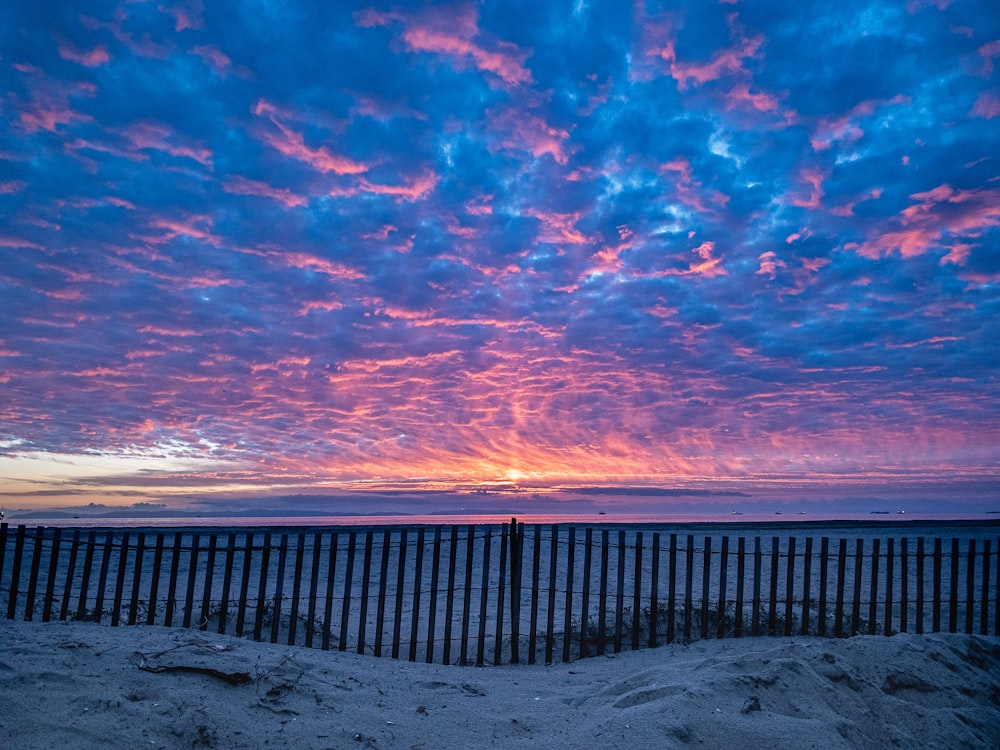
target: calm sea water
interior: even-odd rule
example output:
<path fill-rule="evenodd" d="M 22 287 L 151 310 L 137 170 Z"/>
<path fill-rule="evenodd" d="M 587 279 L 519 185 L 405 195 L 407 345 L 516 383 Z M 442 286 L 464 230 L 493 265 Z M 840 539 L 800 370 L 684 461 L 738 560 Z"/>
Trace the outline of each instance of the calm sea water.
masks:
<path fill-rule="evenodd" d="M 594 526 L 610 524 L 627 524 L 650 527 L 715 525 L 729 527 L 748 525 L 788 526 L 837 525 L 895 526 L 915 523 L 944 526 L 977 524 L 1000 527 L 1000 514 L 935 514 L 927 513 L 817 514 L 795 513 L 773 514 L 664 514 L 587 513 L 583 514 L 524 514 L 515 516 L 520 524 L 568 524 L 580 526 Z M 441 515 L 299 516 L 224 517 L 220 516 L 119 517 L 82 516 L 71 518 L 32 517 L 18 514 L 4 519 L 10 528 L 19 525 L 70 528 L 108 527 L 113 528 L 164 528 L 187 527 L 237 528 L 254 527 L 353 527 L 439 525 L 499 524 L 511 521 L 510 514 Z"/>

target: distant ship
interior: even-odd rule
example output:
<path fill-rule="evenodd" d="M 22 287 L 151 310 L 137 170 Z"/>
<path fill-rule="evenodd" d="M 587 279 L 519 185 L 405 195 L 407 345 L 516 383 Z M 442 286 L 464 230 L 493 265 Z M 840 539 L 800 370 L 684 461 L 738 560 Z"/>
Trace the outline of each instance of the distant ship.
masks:
<path fill-rule="evenodd" d="M 0 508 L 0 521 L 2 521 L 5 517 L 5 509 L 1 507 Z"/>

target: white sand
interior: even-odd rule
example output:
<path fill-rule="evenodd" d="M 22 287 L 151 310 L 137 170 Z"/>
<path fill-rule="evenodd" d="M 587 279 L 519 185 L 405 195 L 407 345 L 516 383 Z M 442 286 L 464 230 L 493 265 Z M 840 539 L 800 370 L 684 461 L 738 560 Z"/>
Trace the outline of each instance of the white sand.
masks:
<path fill-rule="evenodd" d="M 111 627 L 82 623 L 30 623 L 0 620 L 0 743 L 5 748 L 244 748 L 248 747 L 307 748 L 671 748 L 691 745 L 712 748 L 1000 748 L 1000 638 L 939 634 L 841 639 L 767 638 L 697 642 L 549 666 L 461 667 L 418 664 L 353 654 L 277 646 L 187 630 L 152 627 Z M 229 685 L 211 674 L 194 671 L 145 671 L 157 667 L 191 667 L 250 675 L 246 684 Z"/>

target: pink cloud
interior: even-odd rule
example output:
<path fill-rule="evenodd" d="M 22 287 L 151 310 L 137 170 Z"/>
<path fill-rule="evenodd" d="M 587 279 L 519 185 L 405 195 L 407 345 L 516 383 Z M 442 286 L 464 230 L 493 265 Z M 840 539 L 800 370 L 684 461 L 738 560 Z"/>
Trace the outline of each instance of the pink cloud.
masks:
<path fill-rule="evenodd" d="M 725 208 L 730 198 L 716 189 L 704 190 L 701 183 L 693 178 L 693 173 L 689 160 L 685 157 L 678 157 L 660 166 L 660 172 L 668 172 L 675 175 L 673 186 L 675 197 L 682 203 L 700 212 L 709 212 L 715 210 L 709 203 L 718 208 Z"/>
<path fill-rule="evenodd" d="M 223 184 L 224 191 L 228 193 L 246 195 L 252 195 L 270 198 L 283 204 L 288 208 L 308 206 L 308 198 L 298 195 L 285 188 L 276 188 L 265 183 L 244 178 L 240 176 L 234 176 Z"/>
<path fill-rule="evenodd" d="M 864 257 L 877 258 L 899 251 L 903 258 L 916 257 L 936 248 L 945 248 L 949 250 L 943 262 L 961 264 L 965 262 L 974 246 L 961 242 L 949 242 L 947 237 L 962 238 L 977 238 L 985 229 L 1000 226 L 1000 189 L 987 190 L 983 189 L 963 190 L 944 184 L 926 192 L 913 194 L 909 197 L 916 202 L 902 211 L 891 223 L 895 228 L 890 231 L 874 235 L 860 245 L 850 246 Z"/>
<path fill-rule="evenodd" d="M 391 185 L 374 183 L 363 177 L 359 181 L 360 190 L 371 193 L 396 197 L 398 201 L 404 201 L 413 202 L 424 198 L 432 192 L 436 186 L 438 179 L 438 175 L 429 169 L 420 175 L 414 178 L 410 182 L 399 185 Z"/>
<path fill-rule="evenodd" d="M 175 22 L 174 28 L 177 33 L 187 29 L 201 29 L 204 24 L 202 16 L 204 11 L 202 0 L 188 0 L 184 2 L 180 2 L 170 6 L 159 5 L 158 9 L 172 17 Z"/>
<path fill-rule="evenodd" d="M 327 173 L 331 172 L 338 175 L 357 175 L 368 171 L 368 165 L 345 156 L 333 153 L 325 145 L 314 149 L 305 143 L 304 136 L 282 122 L 279 111 L 275 106 L 264 100 L 259 100 L 253 111 L 255 115 L 267 117 L 270 122 L 274 124 L 278 132 L 261 130 L 260 137 L 281 154 L 303 162 L 320 172 Z"/>
<path fill-rule="evenodd" d="M 212 154 L 210 150 L 176 142 L 180 139 L 169 127 L 154 122 L 138 122 L 118 132 L 128 140 L 133 148 L 140 151 L 148 149 L 163 152 L 179 158 L 190 158 L 208 167 L 212 167 Z"/>
<path fill-rule="evenodd" d="M 88 67 L 96 67 L 108 63 L 110 59 L 106 48 L 102 45 L 98 45 L 92 49 L 87 51 L 82 51 L 67 42 L 60 42 L 58 46 L 58 51 L 61 57 L 69 61 Z"/>
<path fill-rule="evenodd" d="M 574 226 L 581 217 L 580 213 L 565 214 L 548 211 L 541 211 L 534 209 L 527 209 L 524 214 L 537 219 L 542 223 L 537 236 L 538 242 L 557 244 L 572 244 L 579 245 L 588 243 L 589 239 Z"/>
<path fill-rule="evenodd" d="M 670 73 L 677 80 L 679 89 L 685 90 L 691 82 L 701 86 L 708 82 L 718 80 L 726 76 L 741 73 L 748 74 L 743 65 L 743 60 L 756 57 L 763 44 L 763 36 L 753 36 L 740 39 L 735 47 L 718 51 L 707 63 L 686 63 L 670 59 Z"/>
<path fill-rule="evenodd" d="M 747 84 L 736 84 L 726 95 L 726 105 L 729 110 L 742 107 L 750 107 L 761 112 L 776 112 L 779 107 L 779 101 L 776 96 L 764 92 L 756 93 L 751 92 Z"/>
<path fill-rule="evenodd" d="M 980 93 L 975 103 L 971 112 L 973 116 L 981 117 L 985 119 L 991 119 L 1000 115 L 1000 95 L 993 91 L 985 91 Z"/>
<path fill-rule="evenodd" d="M 501 148 L 527 151 L 537 159 L 549 154 L 558 164 L 565 165 L 569 161 L 564 147 L 569 135 L 568 131 L 550 126 L 542 119 L 529 113 L 511 109 L 498 113 L 493 113 L 491 120 L 492 127 L 501 133 L 499 139 Z"/>
<path fill-rule="evenodd" d="M 906 104 L 910 103 L 910 98 L 903 95 L 898 95 L 888 100 L 866 100 L 856 105 L 846 115 L 835 118 L 821 120 L 810 140 L 813 149 L 818 152 L 829 148 L 836 142 L 852 143 L 860 139 L 865 133 L 857 122 L 864 116 L 872 115 L 878 107 Z"/>
<path fill-rule="evenodd" d="M 478 25 L 478 16 L 475 7 L 469 4 L 456 11 L 455 8 L 426 11 L 417 17 L 396 13 L 380 13 L 370 8 L 355 14 L 355 21 L 362 27 L 387 26 L 396 21 L 403 22 L 404 28 L 401 38 L 409 51 L 434 53 L 450 59 L 455 68 L 460 70 L 470 64 L 477 69 L 495 76 L 510 86 L 530 83 L 533 77 L 523 63 L 530 53 L 519 50 L 515 45 L 498 40 L 485 39 Z"/>
<path fill-rule="evenodd" d="M 759 262 L 759 267 L 755 275 L 767 276 L 772 281 L 776 278 L 777 272 L 781 269 L 787 268 L 787 264 L 779 258 L 775 252 L 771 251 L 767 251 L 758 257 Z"/>
<path fill-rule="evenodd" d="M 803 167 L 798 176 L 798 181 L 808 186 L 808 190 L 801 190 L 790 195 L 789 200 L 790 204 L 795 206 L 812 209 L 821 208 L 821 201 L 824 194 L 822 187 L 824 176 L 822 170 L 815 168 Z"/>
<path fill-rule="evenodd" d="M 218 73 L 222 74 L 226 73 L 231 66 L 231 59 L 217 48 L 210 45 L 202 45 L 191 48 L 191 52 L 199 56 L 212 68 Z"/>

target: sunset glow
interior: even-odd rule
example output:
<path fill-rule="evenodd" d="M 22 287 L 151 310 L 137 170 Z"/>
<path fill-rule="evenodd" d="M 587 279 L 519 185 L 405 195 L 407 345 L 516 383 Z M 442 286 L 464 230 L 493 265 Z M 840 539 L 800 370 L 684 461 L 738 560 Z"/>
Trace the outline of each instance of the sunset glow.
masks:
<path fill-rule="evenodd" d="M 0 503 L 10 508 L 157 502 L 181 506 L 196 499 L 505 486 L 532 493 L 577 486 L 635 486 L 831 498 L 918 488 L 926 496 L 1000 504 L 1000 18 L 990 2 L 774 3 L 294 3 L 106 2 L 50 4 L 15 0 L 0 8 L 0 258 Z"/>

